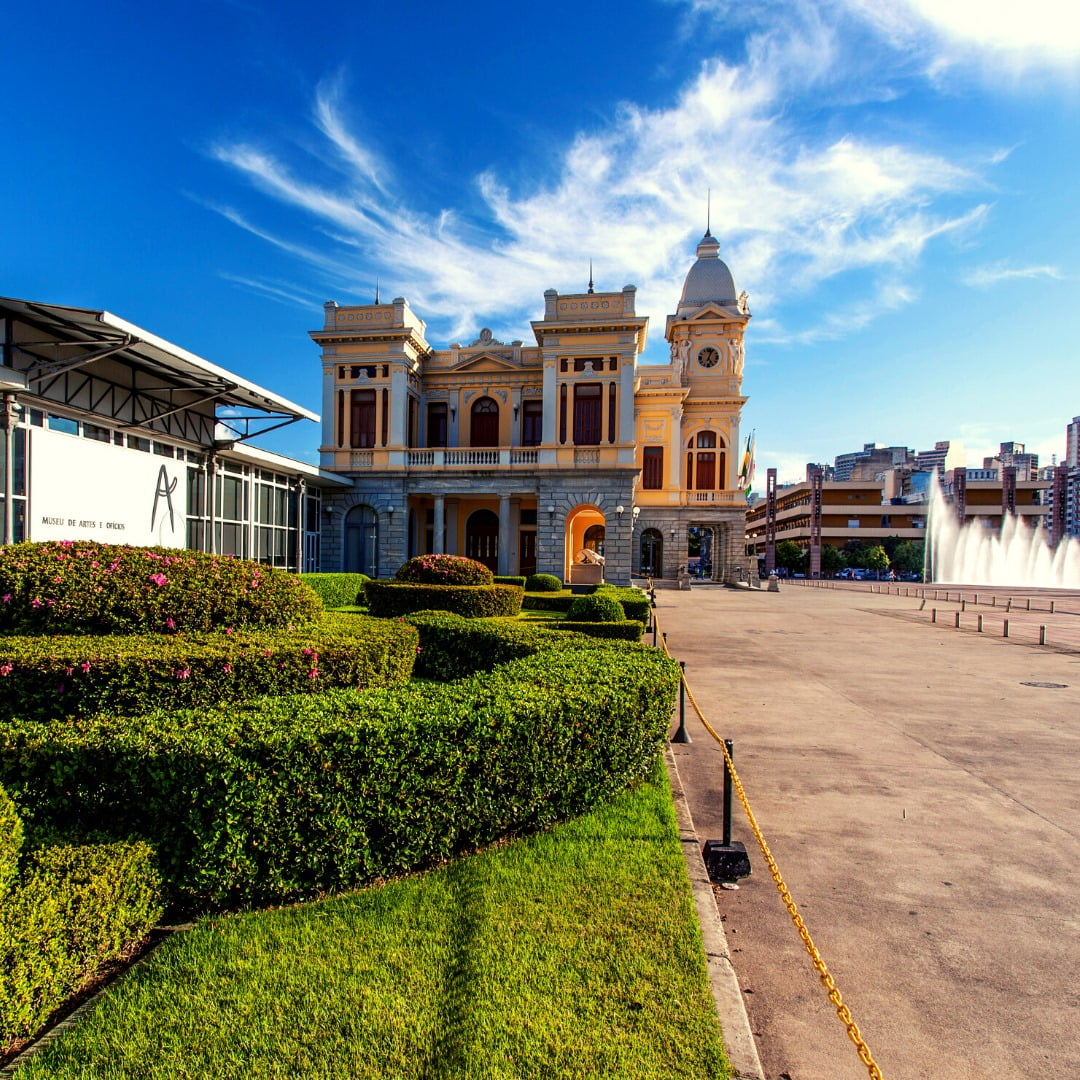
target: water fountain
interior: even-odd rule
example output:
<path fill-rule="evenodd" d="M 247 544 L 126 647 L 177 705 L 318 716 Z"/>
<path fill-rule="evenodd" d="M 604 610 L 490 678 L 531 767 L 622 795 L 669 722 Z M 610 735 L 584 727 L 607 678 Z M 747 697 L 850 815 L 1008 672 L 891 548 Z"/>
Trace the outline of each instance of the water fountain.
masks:
<path fill-rule="evenodd" d="M 1008 514 L 1001 529 L 985 526 L 980 519 L 959 524 L 954 508 L 947 503 L 939 485 L 935 482 L 931 485 L 927 533 L 927 566 L 934 582 L 973 585 L 1022 586 L 1048 588 L 1080 588 L 1080 541 L 1067 537 L 1055 549 L 1049 546 L 1045 529 L 1029 527 L 1019 515 Z"/>

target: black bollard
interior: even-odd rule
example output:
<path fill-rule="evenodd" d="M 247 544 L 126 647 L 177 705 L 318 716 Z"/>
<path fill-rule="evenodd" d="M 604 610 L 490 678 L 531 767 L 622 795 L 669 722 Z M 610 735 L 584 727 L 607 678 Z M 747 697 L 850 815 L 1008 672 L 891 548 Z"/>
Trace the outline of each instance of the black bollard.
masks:
<path fill-rule="evenodd" d="M 751 874 L 751 867 L 744 843 L 731 841 L 732 797 L 733 783 L 730 770 L 724 762 L 723 813 L 723 841 L 707 840 L 703 849 L 703 856 L 710 880 L 715 883 L 729 884 Z M 725 738 L 724 743 L 729 756 L 733 762 L 733 741 Z"/>
<path fill-rule="evenodd" d="M 679 661 L 681 672 L 679 695 L 679 726 L 675 734 L 670 741 L 675 744 L 690 744 L 692 740 L 686 728 L 685 721 L 685 661 Z"/>

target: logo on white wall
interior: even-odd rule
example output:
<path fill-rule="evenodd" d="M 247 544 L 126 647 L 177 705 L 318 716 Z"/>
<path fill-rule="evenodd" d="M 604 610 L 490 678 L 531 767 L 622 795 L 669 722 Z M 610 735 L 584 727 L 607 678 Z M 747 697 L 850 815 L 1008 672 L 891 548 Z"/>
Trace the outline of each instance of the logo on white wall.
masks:
<path fill-rule="evenodd" d="M 159 470 L 154 498 L 150 528 L 152 532 L 155 527 L 159 502 L 163 497 L 166 503 L 169 519 L 170 531 L 175 532 L 175 518 L 172 500 L 172 495 L 178 485 L 178 478 L 170 478 L 164 463 Z"/>

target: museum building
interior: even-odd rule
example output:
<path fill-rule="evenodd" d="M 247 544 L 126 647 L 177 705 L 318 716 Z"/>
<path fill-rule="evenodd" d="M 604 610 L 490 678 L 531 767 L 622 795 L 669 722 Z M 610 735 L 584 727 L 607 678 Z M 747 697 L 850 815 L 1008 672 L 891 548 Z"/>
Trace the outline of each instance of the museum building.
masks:
<path fill-rule="evenodd" d="M 286 424 L 320 420 L 316 414 L 107 312 L 0 297 L 0 424 L 0 498 L 2 502 L 2 541 L 83 540 L 187 548 L 248 558 L 291 570 L 315 571 L 320 565 L 321 505 L 327 491 L 348 486 L 342 479 L 304 463 L 248 445 L 248 440 Z"/>
<path fill-rule="evenodd" d="M 706 231 L 664 332 L 671 358 L 664 365 L 640 365 L 649 320 L 635 312 L 636 288 L 566 294 L 550 289 L 543 295 L 543 316 L 531 324 L 533 341 L 502 342 L 484 328 L 471 343 L 435 350 L 425 338 L 425 324 L 404 298 L 364 305 L 326 304 L 324 326 L 310 335 L 321 348 L 323 386 L 321 471 L 347 480 L 348 488 L 323 491 L 322 568 L 386 577 L 410 556 L 431 553 L 461 554 L 480 560 L 501 576 L 549 572 L 571 583 L 627 582 L 635 575 L 674 578 L 687 564 L 691 529 L 702 539 L 710 577 L 721 580 L 745 575 L 745 496 L 737 481 L 744 335 L 750 316 L 745 293 L 739 294 L 715 238 Z"/>

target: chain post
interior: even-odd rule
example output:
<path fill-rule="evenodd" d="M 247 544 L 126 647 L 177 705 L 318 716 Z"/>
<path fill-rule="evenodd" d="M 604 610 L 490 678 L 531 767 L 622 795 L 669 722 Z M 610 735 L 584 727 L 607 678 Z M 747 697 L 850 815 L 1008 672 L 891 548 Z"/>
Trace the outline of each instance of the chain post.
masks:
<path fill-rule="evenodd" d="M 692 740 L 686 728 L 685 715 L 685 698 L 686 694 L 685 671 L 686 665 L 685 661 L 679 661 L 680 671 L 679 714 L 679 727 L 675 734 L 670 741 L 675 744 L 690 744 Z"/>

